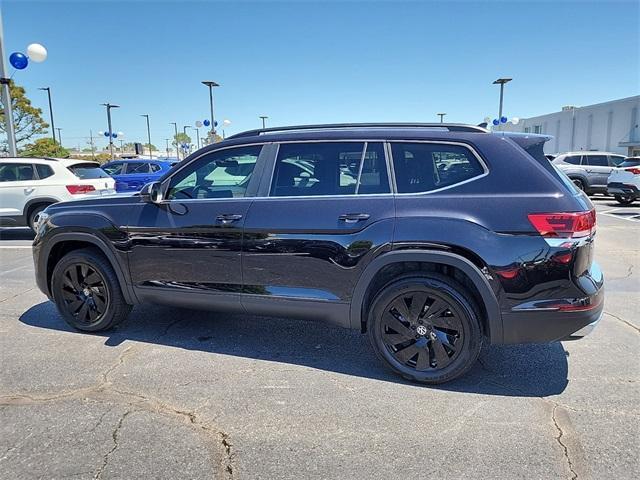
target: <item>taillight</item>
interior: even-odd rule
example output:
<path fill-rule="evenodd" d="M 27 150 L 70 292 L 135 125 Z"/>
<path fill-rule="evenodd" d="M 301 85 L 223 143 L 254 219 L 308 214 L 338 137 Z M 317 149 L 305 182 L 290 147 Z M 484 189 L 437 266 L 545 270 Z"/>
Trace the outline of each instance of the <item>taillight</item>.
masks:
<path fill-rule="evenodd" d="M 529 214 L 528 219 L 536 229 L 543 237 L 550 238 L 578 238 L 588 236 L 595 232 L 596 222 L 596 214 L 594 209 L 590 211 L 582 212 L 554 213 L 545 213 Z"/>
<path fill-rule="evenodd" d="M 636 167 L 631 167 L 624 170 L 630 172 L 635 175 L 640 175 L 640 168 Z"/>
<path fill-rule="evenodd" d="M 67 185 L 66 187 L 70 194 L 85 194 L 90 192 L 95 191 L 95 187 L 91 185 Z"/>

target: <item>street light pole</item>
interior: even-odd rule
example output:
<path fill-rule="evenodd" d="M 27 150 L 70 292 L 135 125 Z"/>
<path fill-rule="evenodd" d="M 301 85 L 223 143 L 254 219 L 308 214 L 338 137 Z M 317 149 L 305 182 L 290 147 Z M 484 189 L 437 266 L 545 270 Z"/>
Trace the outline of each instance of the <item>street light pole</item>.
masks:
<path fill-rule="evenodd" d="M 192 128 L 192 127 L 188 125 L 184 125 L 186 126 L 183 126 L 183 132 L 185 136 L 187 135 L 186 132 L 187 128 Z M 191 143 L 189 143 L 189 146 L 191 146 Z M 190 147 L 189 150 L 190 152 Z"/>
<path fill-rule="evenodd" d="M 177 123 L 175 122 L 169 122 L 171 123 L 169 124 L 174 126 L 175 135 L 174 139 L 176 144 L 176 157 L 179 161 L 180 159 L 178 144 L 178 136 Z"/>
<path fill-rule="evenodd" d="M 262 128 L 264 129 L 266 128 L 266 124 L 265 120 L 269 118 L 270 117 L 266 116 L 262 115 L 264 116 L 259 116 L 259 117 L 262 121 Z"/>
<path fill-rule="evenodd" d="M 149 115 L 147 114 L 142 114 L 141 116 L 146 118 L 147 130 L 148 136 L 149 152 L 149 156 L 150 160 L 152 158 L 151 139 L 150 134 L 150 130 Z"/>
<path fill-rule="evenodd" d="M 440 123 L 443 123 L 443 119 L 446 114 L 447 113 L 437 113 L 438 116 L 440 116 Z"/>
<path fill-rule="evenodd" d="M 499 111 L 498 120 L 500 123 L 501 117 L 502 119 L 503 105 L 503 101 L 504 85 L 512 80 L 512 78 L 499 78 L 492 83 L 494 84 L 499 84 L 500 86 L 500 90 Z"/>
<path fill-rule="evenodd" d="M 166 155 L 168 159 L 169 156 L 169 140 L 171 140 L 167 138 L 165 139 L 166 143 Z"/>
<path fill-rule="evenodd" d="M 50 87 L 42 87 L 38 89 L 40 90 L 47 91 L 49 108 L 50 112 L 51 126 L 52 136 L 55 144 L 56 139 L 55 134 L 55 129 L 53 112 L 52 108 L 51 91 Z"/>
<path fill-rule="evenodd" d="M 109 139 L 109 143 L 111 160 L 114 160 L 113 141 L 113 137 L 111 117 L 111 113 L 110 113 L 112 108 L 119 108 L 119 105 L 112 104 L 108 103 L 101 104 L 106 107 L 108 124 Z"/>
<path fill-rule="evenodd" d="M 58 142 L 61 147 L 62 145 L 61 136 L 61 132 L 62 128 L 56 128 L 56 129 L 58 132 Z M 54 135 L 54 143 L 55 141 L 55 133 Z"/>
<path fill-rule="evenodd" d="M 213 88 L 215 87 L 219 87 L 220 85 L 213 81 L 202 81 L 201 83 L 209 87 L 209 91 L 210 103 L 211 125 L 211 130 L 212 144 L 215 140 L 215 122 L 214 111 Z"/>
<path fill-rule="evenodd" d="M 195 128 L 197 137 L 197 148 L 199 151 L 200 147 L 200 143 L 199 128 Z"/>
<path fill-rule="evenodd" d="M 5 130 L 7 135 L 7 139 L 9 155 L 13 157 L 17 157 L 17 150 L 15 136 L 11 98 L 10 91 L 10 79 L 6 77 L 6 70 L 3 33 L 2 18 L 0 11 L 0 83 L 2 86 L 2 102 L 4 107 L 5 121 Z"/>

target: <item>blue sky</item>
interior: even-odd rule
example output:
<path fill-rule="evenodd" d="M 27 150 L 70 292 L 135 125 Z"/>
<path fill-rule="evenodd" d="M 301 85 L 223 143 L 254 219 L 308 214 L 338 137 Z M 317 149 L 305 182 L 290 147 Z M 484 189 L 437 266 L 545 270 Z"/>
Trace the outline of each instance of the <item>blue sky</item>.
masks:
<path fill-rule="evenodd" d="M 447 112 L 447 121 L 476 123 L 497 113 L 498 87 L 491 82 L 501 75 L 515 78 L 505 89 L 505 115 L 525 117 L 559 110 L 562 105 L 586 105 L 638 94 L 640 89 L 640 13 L 638 1 L 614 2 L 525 1 L 443 2 L 333 2 L 252 2 L 104 1 L 42 2 L 3 0 L 0 4 L 3 16 L 6 54 L 25 49 L 30 42 L 43 43 L 49 51 L 48 61 L 15 73 L 14 80 L 27 88 L 28 97 L 48 115 L 46 95 L 36 87 L 52 87 L 56 127 L 61 127 L 65 146 L 83 145 L 90 131 L 106 130 L 106 115 L 100 104 L 107 101 L 123 106 L 113 114 L 114 130 L 124 131 L 126 141 L 146 141 L 146 122 L 139 114 L 151 115 L 152 142 L 162 149 L 173 128 L 169 122 L 187 125 L 209 117 L 207 88 L 199 82 L 210 79 L 222 84 L 215 92 L 217 119 L 230 119 L 233 123 L 227 134 L 260 126 L 259 114 L 269 115 L 269 125 L 357 121 L 438 121 L 437 112 Z"/>

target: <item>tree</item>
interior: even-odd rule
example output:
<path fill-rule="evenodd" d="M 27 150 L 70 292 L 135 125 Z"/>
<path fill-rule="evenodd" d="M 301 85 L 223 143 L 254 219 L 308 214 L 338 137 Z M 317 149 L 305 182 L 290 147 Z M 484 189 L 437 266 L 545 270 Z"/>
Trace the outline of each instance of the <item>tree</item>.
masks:
<path fill-rule="evenodd" d="M 65 158 L 69 157 L 69 151 L 60 145 L 51 138 L 45 138 L 36 139 L 34 143 L 26 145 L 24 149 L 20 152 L 20 156 L 27 157 L 44 157 Z"/>
<path fill-rule="evenodd" d="M 16 85 L 12 80 L 10 86 L 11 103 L 13 110 L 13 118 L 15 129 L 16 143 L 19 144 L 30 139 L 35 135 L 45 134 L 49 126 L 42 117 L 42 110 L 33 106 L 30 101 L 26 96 L 24 88 Z M 0 131 L 6 135 L 4 106 L 0 102 Z M 2 149 L 7 151 L 7 143 L 3 142 Z"/>
<path fill-rule="evenodd" d="M 158 151 L 157 147 L 155 145 L 147 143 L 144 144 L 144 149 L 147 150 L 149 150 L 151 146 L 151 152 L 152 151 Z"/>

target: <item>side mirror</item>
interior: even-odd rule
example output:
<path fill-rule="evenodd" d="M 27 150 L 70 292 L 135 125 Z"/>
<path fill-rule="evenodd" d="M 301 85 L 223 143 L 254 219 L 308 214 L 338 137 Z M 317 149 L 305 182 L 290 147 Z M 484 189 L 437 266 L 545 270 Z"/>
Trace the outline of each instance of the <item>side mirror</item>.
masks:
<path fill-rule="evenodd" d="M 161 182 L 152 182 L 145 186 L 144 190 L 142 191 L 146 190 L 150 202 L 157 204 L 161 203 L 163 200 L 163 194 L 161 186 Z"/>

